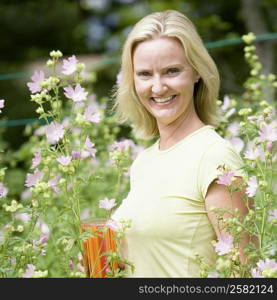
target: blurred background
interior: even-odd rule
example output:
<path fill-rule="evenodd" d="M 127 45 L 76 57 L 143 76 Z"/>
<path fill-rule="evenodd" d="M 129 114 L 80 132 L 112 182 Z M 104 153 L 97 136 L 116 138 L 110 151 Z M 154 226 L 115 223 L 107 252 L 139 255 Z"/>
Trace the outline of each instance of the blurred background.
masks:
<path fill-rule="evenodd" d="M 114 84 L 120 67 L 119 60 L 122 45 L 128 33 L 132 27 L 139 19 L 152 12 L 168 9 L 175 9 L 187 15 L 195 24 L 207 48 L 217 64 L 221 77 L 221 86 L 220 97 L 240 93 L 243 89 L 243 84 L 250 70 L 244 60 L 243 45 L 239 37 L 251 31 L 259 37 L 256 43 L 258 53 L 264 69 L 264 73 L 276 73 L 277 9 L 277 0 L 234 0 L 230 1 L 214 0 L 205 1 L 197 0 L 0 0 L 0 99 L 6 100 L 0 125 L 1 139 L 13 149 L 17 150 L 26 139 L 22 133 L 25 127 L 26 119 L 36 118 L 35 106 L 30 100 L 30 93 L 26 85 L 35 70 L 42 69 L 48 59 L 50 50 L 59 50 L 66 56 L 76 55 L 80 62 L 86 63 L 88 68 L 96 74 L 97 80 L 93 88 L 95 93 L 100 97 L 109 95 Z"/>

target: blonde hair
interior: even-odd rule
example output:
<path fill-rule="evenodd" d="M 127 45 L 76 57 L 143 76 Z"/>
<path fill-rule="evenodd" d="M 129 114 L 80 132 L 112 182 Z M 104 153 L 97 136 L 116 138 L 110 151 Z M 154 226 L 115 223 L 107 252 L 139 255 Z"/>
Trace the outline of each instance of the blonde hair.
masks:
<path fill-rule="evenodd" d="M 136 93 L 134 83 L 132 58 L 134 49 L 138 43 L 158 37 L 168 37 L 177 38 L 183 46 L 187 60 L 200 76 L 200 80 L 195 84 L 194 91 L 194 104 L 197 115 L 203 123 L 217 127 L 218 123 L 218 114 L 216 101 L 218 96 L 219 86 L 219 76 L 217 68 L 213 60 L 207 51 L 192 22 L 186 16 L 179 12 L 172 10 L 165 10 L 167 11 L 153 13 L 143 18 L 137 23 L 129 34 L 123 47 L 121 62 L 121 70 L 120 79 L 117 85 L 114 95 L 115 102 L 114 109 L 119 120 L 123 123 L 132 124 L 136 137 L 147 139 L 155 137 L 159 135 L 156 119 L 147 111 L 141 103 Z"/>

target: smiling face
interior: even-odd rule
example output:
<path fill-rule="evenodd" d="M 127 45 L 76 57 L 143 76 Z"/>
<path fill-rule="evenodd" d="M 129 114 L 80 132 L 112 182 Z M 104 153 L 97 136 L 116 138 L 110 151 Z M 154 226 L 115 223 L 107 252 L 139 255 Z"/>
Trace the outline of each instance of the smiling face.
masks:
<path fill-rule="evenodd" d="M 191 111 L 194 111 L 193 98 L 194 84 L 200 77 L 193 68 L 189 64 L 185 56 L 185 52 L 183 47 L 179 41 L 173 38 L 162 37 L 141 42 L 135 47 L 133 55 L 134 79 L 135 89 L 141 102 L 148 111 L 152 115 L 156 118 L 158 126 L 162 124 L 167 125 L 184 117 Z"/>

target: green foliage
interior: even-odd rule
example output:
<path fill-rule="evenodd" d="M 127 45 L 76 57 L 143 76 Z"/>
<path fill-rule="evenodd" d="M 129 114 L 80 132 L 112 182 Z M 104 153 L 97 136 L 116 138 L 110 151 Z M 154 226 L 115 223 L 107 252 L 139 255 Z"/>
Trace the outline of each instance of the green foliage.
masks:
<path fill-rule="evenodd" d="M 70 272 L 69 263 L 71 259 L 75 265 L 79 264 L 78 255 L 83 252 L 82 243 L 85 235 L 81 232 L 81 224 L 84 212 L 89 218 L 108 217 L 104 209 L 99 209 L 99 199 L 116 197 L 118 206 L 127 193 L 129 181 L 128 176 L 124 175 L 128 170 L 131 160 L 131 155 L 135 155 L 135 144 L 125 144 L 120 147 L 115 143 L 120 130 L 112 116 L 107 117 L 108 113 L 104 99 L 97 99 L 96 95 L 89 89 L 92 82 L 84 80 L 92 76 L 85 76 L 84 65 L 78 63 L 73 76 L 63 75 L 56 72 L 56 63 L 62 54 L 58 51 L 51 51 L 51 59 L 47 63 L 53 70 L 53 74 L 40 83 L 42 88 L 39 93 L 32 94 L 30 99 L 38 105 L 39 118 L 45 119 L 47 126 L 28 126 L 24 133 L 30 138 L 19 150 L 4 157 L 1 163 L 3 167 L 7 165 L 9 169 L 2 169 L 2 179 L 9 191 L 9 197 L 0 197 L 2 210 L 0 225 L 2 237 L 0 244 L 1 277 L 19 277 L 24 275 L 28 269 L 37 266 L 33 276 L 68 277 L 84 276 L 84 272 Z M 64 95 L 64 87 L 75 86 L 79 84 L 86 86 L 90 94 L 85 102 L 75 102 Z M 46 135 L 48 126 L 55 123 L 50 123 L 49 118 L 53 119 L 65 129 L 63 133 L 55 143 Z M 24 163 L 28 170 L 38 155 L 40 159 L 28 174 L 18 167 Z M 43 174 L 34 184 L 27 180 L 37 172 Z M 71 162 L 62 164 L 56 160 L 62 157 L 71 157 Z M 72 150 L 76 152 L 74 159 Z M 29 188 L 24 190 L 26 183 Z M 20 201 L 9 200 L 14 198 Z M 23 213 L 27 214 L 24 220 Z"/>

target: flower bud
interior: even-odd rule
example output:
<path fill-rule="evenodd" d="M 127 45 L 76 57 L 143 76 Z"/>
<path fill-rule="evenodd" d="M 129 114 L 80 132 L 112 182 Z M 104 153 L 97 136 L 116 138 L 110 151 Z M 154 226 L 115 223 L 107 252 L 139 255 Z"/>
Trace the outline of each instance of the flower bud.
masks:
<path fill-rule="evenodd" d="M 51 67 L 55 65 L 54 61 L 50 59 L 49 59 L 46 64 L 48 66 L 46 67 Z"/>
<path fill-rule="evenodd" d="M 250 72 L 250 73 L 252 76 L 256 76 L 258 73 L 259 72 L 255 69 L 252 69 Z"/>
<path fill-rule="evenodd" d="M 7 224 L 5 227 L 5 230 L 13 232 L 11 231 L 14 231 L 14 228 L 11 224 Z"/>
<path fill-rule="evenodd" d="M 274 142 L 271 141 L 267 142 L 267 143 L 266 147 L 267 151 L 272 152 L 273 148 L 273 143 Z"/>
<path fill-rule="evenodd" d="M 49 84 L 49 80 L 47 79 L 46 79 L 41 82 L 40 83 L 40 87 L 43 88 L 48 88 Z"/>
<path fill-rule="evenodd" d="M 52 103 L 53 109 L 58 109 L 62 106 L 61 101 L 53 101 Z"/>
<path fill-rule="evenodd" d="M 239 234 L 242 230 L 242 227 L 240 226 L 238 226 L 236 230 Z"/>
<path fill-rule="evenodd" d="M 270 104 L 266 101 L 264 100 L 260 102 L 260 105 L 263 107 L 268 107 L 269 105 Z"/>
<path fill-rule="evenodd" d="M 259 186 L 262 188 L 266 188 L 268 185 L 269 184 L 265 181 L 259 181 Z"/>
<path fill-rule="evenodd" d="M 18 225 L 16 231 L 21 232 L 23 232 L 24 228 L 22 225 Z"/>
<path fill-rule="evenodd" d="M 270 73 L 268 76 L 268 80 L 272 82 L 276 79 L 276 76 L 274 74 Z"/>
<path fill-rule="evenodd" d="M 266 78 L 264 74 L 262 74 L 259 76 L 260 80 L 265 80 Z"/>
<path fill-rule="evenodd" d="M 77 73 L 78 72 L 80 72 L 84 70 L 85 68 L 85 64 L 81 63 L 78 63 L 76 66 Z"/>
<path fill-rule="evenodd" d="M 233 99 L 231 99 L 231 107 L 236 107 L 237 105 L 237 101 Z"/>
<path fill-rule="evenodd" d="M 63 178 L 62 178 L 59 180 L 59 184 L 63 184 L 67 181 Z"/>
<path fill-rule="evenodd" d="M 43 114 L 44 112 L 43 108 L 41 107 L 40 107 L 35 111 L 39 114 Z"/>
<path fill-rule="evenodd" d="M 85 124 L 86 122 L 83 115 L 79 113 L 78 113 L 76 117 L 76 120 L 75 120 L 77 124 L 81 126 Z"/>
<path fill-rule="evenodd" d="M 58 57 L 62 57 L 63 55 L 63 53 L 59 50 L 56 51 L 56 56 Z"/>
<path fill-rule="evenodd" d="M 34 199 L 33 199 L 31 200 L 32 204 L 33 207 L 38 207 L 38 200 Z"/>
<path fill-rule="evenodd" d="M 206 278 L 208 275 L 207 271 L 201 270 L 200 273 L 200 277 L 202 278 Z"/>
<path fill-rule="evenodd" d="M 242 37 L 243 41 L 247 44 L 251 44 L 256 38 L 255 34 L 251 32 L 250 31 L 247 35 L 243 35 Z"/>
<path fill-rule="evenodd" d="M 246 124 L 246 122 L 242 121 L 239 123 L 239 125 L 241 128 L 245 126 Z"/>
<path fill-rule="evenodd" d="M 58 58 L 63 56 L 62 52 L 58 50 L 59 51 L 54 51 L 54 50 L 50 52 L 50 57 L 57 59 L 58 59 Z"/>
<path fill-rule="evenodd" d="M 239 115 L 242 116 L 247 116 L 252 113 L 252 109 L 250 108 L 242 108 L 244 109 L 240 109 L 238 112 Z"/>

